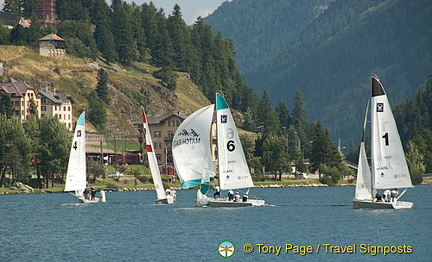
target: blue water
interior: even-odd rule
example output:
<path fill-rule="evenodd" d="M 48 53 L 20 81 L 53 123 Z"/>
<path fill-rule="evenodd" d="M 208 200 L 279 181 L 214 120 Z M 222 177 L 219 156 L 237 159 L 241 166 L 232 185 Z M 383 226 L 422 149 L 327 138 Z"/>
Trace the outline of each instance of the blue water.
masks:
<path fill-rule="evenodd" d="M 213 261 L 217 260 L 236 261 L 417 261 L 432 261 L 432 227 L 430 223 L 432 219 L 432 186 L 422 185 L 408 191 L 404 196 L 404 200 L 414 202 L 414 208 L 407 210 L 353 210 L 351 202 L 355 187 L 309 188 L 279 188 L 253 189 L 250 194 L 267 201 L 268 205 L 261 207 L 231 208 L 194 208 L 195 190 L 181 190 L 177 192 L 178 200 L 174 205 L 155 205 L 155 191 L 129 192 L 107 192 L 107 203 L 91 204 L 78 204 L 73 196 L 67 193 L 51 194 L 0 195 L 0 261 Z M 360 252 L 360 244 L 372 246 L 412 246 L 412 254 L 372 254 Z M 237 249 L 231 258 L 223 258 L 218 254 L 218 244 L 225 240 L 231 241 Z M 324 244 L 344 246 L 356 245 L 356 252 L 352 254 L 341 254 L 325 252 Z M 285 244 L 301 246 L 312 246 L 314 252 L 304 255 L 285 251 Z M 259 252 L 257 244 L 283 246 L 280 255 Z M 254 251 L 248 255 L 242 250 L 246 242 L 252 244 Z M 320 250 L 316 252 L 317 245 L 321 243 Z"/>

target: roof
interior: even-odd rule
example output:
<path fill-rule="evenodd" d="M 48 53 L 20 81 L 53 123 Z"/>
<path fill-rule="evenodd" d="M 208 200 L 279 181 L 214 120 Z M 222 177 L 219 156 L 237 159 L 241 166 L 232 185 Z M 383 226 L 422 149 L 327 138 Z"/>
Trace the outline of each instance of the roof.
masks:
<path fill-rule="evenodd" d="M 25 96 L 26 92 L 29 90 L 34 90 L 34 88 L 23 81 L 17 81 L 17 80 L 13 78 L 10 78 L 2 83 L 1 84 L 1 89 L 5 92 L 11 95 L 16 96 Z"/>
<path fill-rule="evenodd" d="M 39 94 L 50 100 L 54 103 L 60 104 L 69 99 L 73 102 L 72 98 L 69 94 L 61 92 L 49 91 L 41 90 L 40 89 Z"/>
<path fill-rule="evenodd" d="M 160 115 L 156 114 L 150 115 L 147 116 L 148 124 L 151 125 L 160 124 L 164 122 L 166 120 L 174 116 L 176 116 L 184 120 L 189 115 L 185 114 L 182 114 L 178 112 L 176 113 L 164 114 Z M 133 123 L 135 124 L 133 125 L 140 125 L 142 124 L 142 120 L 141 118 Z"/>
<path fill-rule="evenodd" d="M 49 34 L 45 36 L 44 37 L 39 39 L 39 41 L 62 41 L 64 42 L 65 40 L 57 35 L 55 34 Z"/>

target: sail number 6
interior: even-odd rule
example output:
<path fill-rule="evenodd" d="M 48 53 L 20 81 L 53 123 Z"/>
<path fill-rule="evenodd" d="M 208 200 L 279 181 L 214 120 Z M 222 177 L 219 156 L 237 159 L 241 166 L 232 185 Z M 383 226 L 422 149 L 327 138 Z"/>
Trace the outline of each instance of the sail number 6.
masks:
<path fill-rule="evenodd" d="M 229 140 L 227 143 L 227 150 L 230 152 L 234 151 L 235 149 L 234 141 L 233 140 Z"/>

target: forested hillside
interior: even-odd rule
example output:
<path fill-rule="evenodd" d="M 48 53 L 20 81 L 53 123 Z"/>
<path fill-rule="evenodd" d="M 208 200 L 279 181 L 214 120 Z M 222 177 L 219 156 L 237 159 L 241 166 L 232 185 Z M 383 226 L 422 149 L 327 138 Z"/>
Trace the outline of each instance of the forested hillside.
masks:
<path fill-rule="evenodd" d="M 305 101 L 305 108 L 311 120 L 320 120 L 324 127 L 328 127 L 334 141 L 342 137 L 342 145 L 347 145 L 350 138 L 359 141 L 364 109 L 370 92 L 370 74 L 375 74 L 379 76 L 388 92 L 390 102 L 395 105 L 412 96 L 420 85 L 424 84 L 432 68 L 432 2 L 427 0 L 412 1 L 406 0 L 354 1 L 356 0 L 312 1 L 278 0 L 271 1 L 259 0 L 238 0 L 231 2 L 227 2 L 205 20 L 217 32 L 221 31 L 224 36 L 233 38 L 236 48 L 239 67 L 246 82 L 256 91 L 268 90 L 274 105 L 281 99 L 289 103 L 297 90 L 301 90 Z"/>

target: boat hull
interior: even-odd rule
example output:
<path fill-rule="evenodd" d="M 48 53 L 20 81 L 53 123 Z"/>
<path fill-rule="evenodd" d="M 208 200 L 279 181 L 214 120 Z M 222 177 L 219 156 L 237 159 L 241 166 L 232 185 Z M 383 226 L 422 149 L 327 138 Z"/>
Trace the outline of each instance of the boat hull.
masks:
<path fill-rule="evenodd" d="M 157 199 L 155 202 L 158 204 L 173 204 L 174 202 L 174 198 L 171 196 L 167 196 L 167 198 L 163 199 Z"/>
<path fill-rule="evenodd" d="M 225 198 L 219 198 L 215 199 L 210 199 L 207 205 L 207 206 L 212 207 L 239 207 L 258 206 L 262 206 L 265 204 L 265 200 L 263 200 L 249 199 L 249 200 L 245 202 L 239 201 L 240 202 L 230 201 Z"/>
<path fill-rule="evenodd" d="M 97 198 L 91 199 L 87 199 L 79 197 L 78 198 L 81 203 L 86 203 L 87 205 L 87 203 L 91 204 L 93 203 L 97 203 L 101 200 L 100 199 L 96 197 Z"/>
<path fill-rule="evenodd" d="M 389 202 L 375 202 L 371 200 L 358 200 L 354 199 L 353 202 L 353 207 L 355 208 L 359 208 L 380 209 L 407 209 L 412 208 L 413 204 L 412 202 L 401 201 Z"/>

